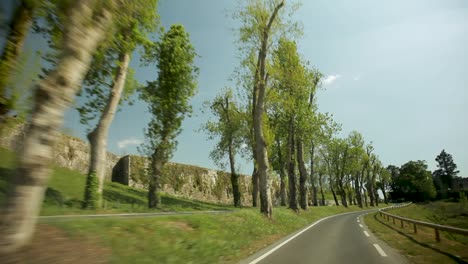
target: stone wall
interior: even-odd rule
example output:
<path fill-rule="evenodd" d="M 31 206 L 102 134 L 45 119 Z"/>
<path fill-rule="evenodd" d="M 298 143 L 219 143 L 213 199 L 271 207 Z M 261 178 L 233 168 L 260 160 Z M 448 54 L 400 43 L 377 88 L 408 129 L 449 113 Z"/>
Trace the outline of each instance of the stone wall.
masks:
<path fill-rule="evenodd" d="M 232 188 L 230 180 L 230 174 L 225 172 L 199 167 L 197 166 L 168 162 L 164 168 L 161 183 L 163 192 L 176 196 L 203 201 L 208 201 L 224 203 L 232 203 Z M 128 169 L 119 168 L 118 171 L 129 174 L 117 176 L 114 179 L 128 179 L 128 185 L 139 188 L 146 188 L 148 183 L 148 175 L 149 159 L 140 156 L 132 155 L 121 158 L 121 164 L 128 164 Z M 251 205 L 251 180 L 250 176 L 240 175 L 240 185 L 242 196 L 242 203 Z"/>
<path fill-rule="evenodd" d="M 57 133 L 58 140 L 53 153 L 53 161 L 56 165 L 76 170 L 83 174 L 87 174 L 88 169 L 90 148 L 88 143 L 77 138 L 59 133 Z M 21 149 L 24 136 L 25 125 L 21 124 L 10 128 L 6 128 L 1 138 L 0 136 L 0 146 L 17 152 Z M 114 166 L 118 161 L 120 157 L 111 153 L 107 152 L 107 156 L 105 168 L 106 175 L 106 179 L 111 180 L 112 170 Z"/>
<path fill-rule="evenodd" d="M 229 173 L 200 167 L 192 165 L 173 163 L 168 163 L 163 170 L 162 185 L 162 191 L 176 196 L 210 202 L 232 203 L 232 190 Z M 106 179 L 115 181 L 138 188 L 142 188 L 146 189 L 148 180 L 147 176 L 149 164 L 149 160 L 144 157 L 133 155 L 123 157 L 122 159 L 118 156 L 108 152 L 106 166 Z M 88 143 L 74 137 L 57 133 L 59 138 L 54 150 L 54 163 L 62 167 L 66 167 L 80 172 L 86 174 L 88 169 L 90 148 Z M 4 136 L 0 137 L 0 146 L 11 150 L 18 151 L 21 147 L 24 135 L 24 125 L 18 125 L 15 127 L 6 129 Z M 245 205 L 251 205 L 251 195 L 252 189 L 250 176 L 240 175 L 240 184 L 242 196 L 242 203 Z M 277 180 L 273 180 L 272 185 L 272 196 L 275 203 L 278 203 L 277 198 L 279 195 L 279 184 Z"/>

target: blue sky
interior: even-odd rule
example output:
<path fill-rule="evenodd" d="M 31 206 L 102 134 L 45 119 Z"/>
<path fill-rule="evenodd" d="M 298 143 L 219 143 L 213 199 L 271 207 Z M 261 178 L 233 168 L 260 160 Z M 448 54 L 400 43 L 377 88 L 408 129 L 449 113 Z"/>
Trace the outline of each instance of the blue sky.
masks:
<path fill-rule="evenodd" d="M 435 157 L 443 149 L 452 154 L 462 176 L 468 176 L 468 118 L 468 48 L 468 2 L 461 0 L 398 0 L 386 1 L 364 0 L 304 0 L 301 8 L 292 18 L 303 23 L 304 35 L 298 42 L 300 51 L 306 59 L 325 74 L 324 89 L 317 94 L 320 111 L 332 113 L 336 121 L 343 125 L 342 137 L 354 130 L 361 132 L 367 141 L 373 141 L 377 153 L 385 165 L 391 164 L 400 165 L 410 160 L 427 160 L 430 169 L 435 169 Z M 183 129 L 173 161 L 213 168 L 217 168 L 208 156 L 214 142 L 209 142 L 203 132 L 197 131 L 209 116 L 201 113 L 200 109 L 203 101 L 213 98 L 223 87 L 232 84 L 229 80 L 234 69 L 239 63 L 236 52 L 234 28 L 239 24 L 231 18 L 229 11 L 238 6 L 235 0 L 160 0 L 159 11 L 163 25 L 167 28 L 174 23 L 180 23 L 185 26 L 199 55 L 196 64 L 200 69 L 198 93 L 193 99 L 194 115 L 183 122 Z M 144 138 L 142 133 L 150 118 L 143 102 L 138 101 L 132 106 L 126 106 L 116 116 L 110 131 L 108 149 L 117 154 L 137 154 L 136 147 Z M 75 135 L 84 138 L 86 128 L 80 125 L 76 111 L 71 110 L 66 114 L 65 127 L 73 130 Z M 142 82 L 156 78 L 156 69 L 138 67 L 138 56 L 135 55 L 131 65 L 136 69 L 138 79 Z M 250 174 L 251 166 L 249 161 L 241 161 L 241 172 Z"/>

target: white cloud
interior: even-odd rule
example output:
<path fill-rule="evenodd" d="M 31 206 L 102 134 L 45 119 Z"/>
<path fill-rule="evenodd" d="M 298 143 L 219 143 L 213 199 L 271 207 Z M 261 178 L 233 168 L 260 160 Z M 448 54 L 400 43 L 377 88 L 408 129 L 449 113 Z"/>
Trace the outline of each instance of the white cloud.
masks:
<path fill-rule="evenodd" d="M 126 147 L 134 145 L 140 145 L 143 141 L 139 139 L 132 138 L 128 138 L 128 139 L 121 140 L 117 142 L 117 144 L 120 150 L 121 149 L 126 148 Z"/>
<path fill-rule="evenodd" d="M 333 83 L 339 78 L 342 77 L 338 74 L 334 75 L 329 75 L 324 78 L 322 82 L 323 84 L 323 85 L 327 86 L 332 84 Z"/>

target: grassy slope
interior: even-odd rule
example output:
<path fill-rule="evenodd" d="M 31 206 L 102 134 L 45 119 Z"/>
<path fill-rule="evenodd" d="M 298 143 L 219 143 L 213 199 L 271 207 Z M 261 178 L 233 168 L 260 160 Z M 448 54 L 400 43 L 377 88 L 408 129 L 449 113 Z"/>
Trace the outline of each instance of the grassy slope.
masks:
<path fill-rule="evenodd" d="M 320 218 L 339 213 L 352 211 L 360 209 L 354 206 L 349 208 L 337 207 L 324 207 L 312 208 L 306 212 L 296 213 L 284 208 L 275 208 L 273 219 L 266 219 L 254 208 L 238 210 L 231 214 L 215 215 L 168 216 L 149 218 L 74 220 L 43 223 L 38 226 L 37 234 L 31 250 L 23 254 L 33 260 L 46 259 L 45 263 L 63 263 L 64 259 L 80 258 L 75 248 L 85 248 L 89 244 L 88 249 L 99 248 L 109 254 L 96 254 L 99 260 L 107 260 L 113 263 L 234 263 L 242 259 L 288 234 Z M 94 211 L 81 210 L 79 205 L 83 195 L 85 177 L 74 171 L 62 168 L 54 168 L 42 211 L 42 215 L 59 214 L 83 214 L 94 213 Z M 106 209 L 100 209 L 98 213 L 138 211 L 146 212 L 146 192 L 141 190 L 106 181 L 105 192 Z M 187 200 L 164 195 L 162 211 L 232 209 L 232 207 Z M 13 166 L 14 158 L 11 152 L 0 149 L 0 196 L 6 191 L 5 181 Z M 58 239 L 62 241 L 58 249 L 41 246 L 55 244 Z"/>
<path fill-rule="evenodd" d="M 365 222 L 374 233 L 391 246 L 401 251 L 403 255 L 407 256 L 410 261 L 414 263 L 465 263 L 462 261 L 468 261 L 468 238 L 466 237 L 441 232 L 441 242 L 436 242 L 433 229 L 418 227 L 418 234 L 413 234 L 413 227 L 406 224 L 402 229 L 398 220 L 394 226 L 392 219 L 388 222 L 376 214 L 370 214 L 365 217 Z M 418 205 L 414 204 L 408 207 L 392 210 L 391 209 L 390 213 L 413 219 L 447 225 L 457 226 L 465 229 L 468 222 L 466 219 L 466 214 L 459 204 L 438 202 L 425 205 Z"/>
<path fill-rule="evenodd" d="M 84 191 L 85 177 L 78 172 L 64 168 L 54 167 L 52 176 L 49 181 L 45 199 L 41 213 L 43 215 L 68 214 L 110 213 L 123 212 L 142 212 L 155 211 L 147 209 L 147 191 L 111 182 L 105 182 L 104 193 L 104 208 L 97 210 L 84 210 L 80 209 Z M 203 210 L 209 210 L 232 209 L 232 206 L 221 205 L 183 199 L 168 195 L 162 195 L 162 201 L 163 205 L 160 211 L 180 211 Z M 2 200 L 7 189 L 6 182 L 7 177 L 12 174 L 12 169 L 14 166 L 14 154 L 7 150 L 0 148 L 0 201 Z"/>

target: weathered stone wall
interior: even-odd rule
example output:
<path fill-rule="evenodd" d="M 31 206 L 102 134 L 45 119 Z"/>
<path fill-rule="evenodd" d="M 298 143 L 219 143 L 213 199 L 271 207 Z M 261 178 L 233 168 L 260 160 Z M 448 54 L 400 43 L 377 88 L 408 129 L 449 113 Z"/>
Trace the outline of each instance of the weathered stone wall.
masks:
<path fill-rule="evenodd" d="M 161 183 L 163 192 L 177 196 L 203 201 L 213 201 L 223 203 L 232 203 L 232 188 L 230 180 L 230 173 L 204 168 L 196 166 L 169 162 L 164 168 Z M 131 186 L 142 188 L 146 188 L 148 181 L 148 174 L 149 160 L 145 157 L 130 155 L 130 159 L 128 172 L 129 184 Z M 251 177 L 244 175 L 240 175 L 240 186 L 242 195 L 242 203 L 251 205 Z M 126 178 L 125 175 L 120 178 Z"/>
<path fill-rule="evenodd" d="M 164 168 L 162 180 L 162 191 L 176 196 L 210 202 L 232 203 L 232 188 L 230 180 L 230 174 L 225 172 L 189 165 L 174 163 L 168 163 Z M 135 187 L 146 189 L 148 180 L 147 173 L 149 162 L 147 158 L 135 155 L 125 156 L 122 161 L 118 156 L 108 152 L 106 166 L 106 179 L 115 181 Z M 86 174 L 88 169 L 90 148 L 88 143 L 77 138 L 61 134 L 57 134 L 58 142 L 55 147 L 53 160 L 58 166 L 70 168 Z M 0 139 L 0 146 L 13 150 L 19 150 L 23 141 L 24 133 L 24 125 L 19 125 L 13 128 L 8 128 Z M 242 196 L 242 203 L 245 205 L 252 205 L 251 196 L 252 189 L 250 176 L 240 175 L 240 184 Z M 272 183 L 272 194 L 275 204 L 279 202 L 274 198 L 279 196 L 279 183 L 275 179 Z"/>
<path fill-rule="evenodd" d="M 88 143 L 84 142 L 80 139 L 59 133 L 57 133 L 58 140 L 56 146 L 54 147 L 53 160 L 55 164 L 61 167 L 66 167 L 80 172 L 86 174 L 88 169 L 90 148 Z M 10 128 L 6 128 L 1 138 L 0 136 L 0 146 L 17 152 L 21 149 L 24 136 L 25 125 L 21 124 Z M 106 179 L 111 180 L 112 170 L 114 166 L 118 161 L 120 157 L 108 152 L 105 166 L 106 172 Z"/>

